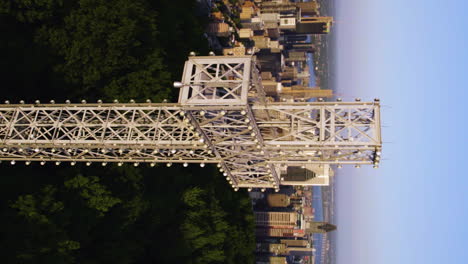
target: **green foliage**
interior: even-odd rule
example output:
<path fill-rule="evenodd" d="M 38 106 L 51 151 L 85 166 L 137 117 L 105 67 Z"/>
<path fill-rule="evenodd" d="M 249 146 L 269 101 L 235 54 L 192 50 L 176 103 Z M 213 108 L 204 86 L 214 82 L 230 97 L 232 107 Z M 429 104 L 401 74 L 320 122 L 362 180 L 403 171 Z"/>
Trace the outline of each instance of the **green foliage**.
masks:
<path fill-rule="evenodd" d="M 0 14 L 4 13 L 5 14 L 14 13 L 18 20 L 22 22 L 29 22 L 31 23 L 44 21 L 53 18 L 56 13 L 64 6 L 63 0 L 8 0 L 0 2 Z"/>
<path fill-rule="evenodd" d="M 181 226 L 182 233 L 185 241 L 190 247 L 193 263 L 220 263 L 224 261 L 225 257 L 223 249 L 229 225 L 224 219 L 225 213 L 220 206 L 216 198 L 208 194 L 207 191 L 198 187 L 194 187 L 184 192 L 182 199 L 187 208 L 185 214 L 184 220 Z"/>
<path fill-rule="evenodd" d="M 96 92 L 97 89 L 102 88 L 101 96 L 118 98 L 122 100 L 132 98 L 150 98 L 154 100 L 159 100 L 168 95 L 170 80 L 170 74 L 165 69 L 163 65 L 162 53 L 157 41 L 156 12 L 147 9 L 146 4 L 142 1 L 117 0 L 113 1 L 103 0 L 82 0 L 78 2 L 79 7 L 70 11 L 59 26 L 53 25 L 42 27 L 39 31 L 38 38 L 41 43 L 46 43 L 55 49 L 59 55 L 64 58 L 63 64 L 58 65 L 56 69 L 65 74 L 67 80 L 82 87 L 83 92 Z"/>
<path fill-rule="evenodd" d="M 30 165 L 12 168 L 0 166 L 2 181 L 0 188 L 0 221 L 3 229 L 0 238 L 0 258 L 6 263 L 253 263 L 254 240 L 252 210 L 247 194 L 242 192 L 234 193 L 213 167 L 184 169 L 159 167 L 155 168 L 141 168 L 108 166 L 104 171 L 101 167 L 76 166 L 71 168 Z M 174 89 L 170 89 L 170 81 L 179 79 L 188 53 L 192 50 L 205 55 L 208 51 L 203 34 L 207 19 L 194 16 L 195 0 L 6 0 L 0 2 L 0 30 L 3 36 L 0 40 L 0 71 L 5 99 L 14 100 L 77 100 L 85 98 L 91 101 L 96 99 L 143 100 L 149 98 L 156 102 L 174 95 Z"/>
<path fill-rule="evenodd" d="M 85 177 L 81 175 L 77 175 L 77 176 L 65 182 L 65 187 L 72 189 L 78 190 L 81 197 L 85 199 L 88 206 L 91 208 L 101 212 L 106 212 L 112 207 L 117 204 L 121 202 L 121 200 L 112 196 L 111 192 L 107 190 L 105 186 L 99 183 L 99 178 L 94 176 L 90 177 Z"/>
<path fill-rule="evenodd" d="M 48 214 L 54 214 L 64 209 L 64 206 L 62 202 L 54 200 L 54 195 L 56 191 L 56 188 L 50 185 L 46 185 L 46 186 L 42 188 L 41 193 L 37 196 L 31 195 L 31 194 L 19 196 L 17 200 L 10 207 L 17 209 L 19 215 L 31 221 L 34 221 L 40 223 L 49 223 Z"/>
<path fill-rule="evenodd" d="M 58 243 L 58 252 L 63 253 L 68 252 L 66 251 L 76 250 L 80 248 L 80 243 L 76 241 L 69 240 L 65 240 Z"/>
<path fill-rule="evenodd" d="M 65 3 L 55 0 L 31 1 L 32 0 L 12 1 L 0 7 L 0 12 L 12 14 L 19 22 L 30 23 L 35 30 L 34 41 L 39 45 L 49 47 L 56 57 L 56 62 L 53 68 L 55 72 L 63 74 L 65 81 L 71 84 L 70 94 L 77 97 L 90 96 L 109 100 L 116 98 L 121 100 L 149 98 L 155 101 L 160 101 L 169 96 L 171 79 L 173 78 L 165 65 L 164 53 L 161 46 L 156 24 L 157 15 L 155 10 L 150 9 L 146 1 L 112 0 L 82 0 Z"/>
<path fill-rule="evenodd" d="M 72 251 L 80 249 L 80 243 L 70 239 L 58 221 L 59 217 L 66 209 L 62 201 L 57 200 L 57 188 L 50 185 L 45 185 L 38 193 L 30 194 L 20 195 L 16 201 L 10 204 L 10 208 L 14 210 L 13 212 L 7 209 L 6 213 L 11 215 L 15 212 L 12 217 L 17 222 L 7 224 L 4 234 L 8 242 L 8 246 L 1 248 L 6 249 L 11 248 L 14 255 L 6 257 L 7 260 L 13 258 L 22 263 L 36 263 L 41 260 L 53 260 L 59 262 L 68 262 L 73 261 Z"/>

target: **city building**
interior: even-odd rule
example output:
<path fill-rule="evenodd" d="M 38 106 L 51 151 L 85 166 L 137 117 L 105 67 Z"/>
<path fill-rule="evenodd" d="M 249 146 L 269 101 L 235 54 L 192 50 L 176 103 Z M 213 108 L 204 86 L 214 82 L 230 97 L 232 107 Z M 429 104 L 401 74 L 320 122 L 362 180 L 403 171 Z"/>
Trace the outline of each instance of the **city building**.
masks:
<path fill-rule="evenodd" d="M 307 222 L 307 220 L 312 220 L 314 217 L 314 208 L 313 208 L 309 206 L 304 206 L 303 209 L 302 213 L 303 213 L 304 218 Z"/>
<path fill-rule="evenodd" d="M 281 244 L 285 244 L 288 247 L 309 247 L 310 245 L 308 241 L 306 240 L 296 239 L 298 240 L 292 239 L 282 239 L 280 240 Z"/>
<path fill-rule="evenodd" d="M 269 243 L 263 242 L 265 243 L 257 243 L 256 246 L 256 252 L 263 253 L 271 253 L 275 255 L 282 255 L 287 254 L 287 246 L 286 244 L 278 243 Z"/>
<path fill-rule="evenodd" d="M 311 16 L 315 16 L 318 15 L 319 11 L 318 12 L 319 5 L 318 3 L 314 1 L 309 1 L 311 2 L 300 2 L 296 3 L 296 6 L 300 8 L 300 11 L 301 15 Z"/>
<path fill-rule="evenodd" d="M 252 29 L 248 28 L 243 28 L 239 30 L 239 37 L 242 39 L 251 39 L 253 37 L 253 33 Z"/>
<path fill-rule="evenodd" d="M 335 174 L 328 164 L 321 165 L 313 164 L 307 164 L 302 166 L 291 166 L 285 167 L 281 169 L 281 177 L 284 178 L 284 184 L 287 185 L 313 186 L 325 186 L 329 185 L 330 180 L 330 176 Z M 308 150 L 304 150 L 305 152 Z"/>
<path fill-rule="evenodd" d="M 310 43 L 298 43 L 294 42 L 296 43 L 289 43 L 285 45 L 285 49 L 288 50 L 297 52 L 301 51 L 304 52 L 311 53 L 315 52 L 316 49 L 314 44 Z"/>
<path fill-rule="evenodd" d="M 284 38 L 285 43 L 299 43 L 303 42 L 307 40 L 307 35 L 301 35 L 291 34 L 287 34 L 289 35 L 285 35 Z"/>
<path fill-rule="evenodd" d="M 292 237 L 290 238 L 299 237 L 304 237 L 305 233 L 304 234 L 304 230 L 300 229 L 288 228 L 277 228 L 261 227 L 257 227 L 255 231 L 256 231 L 256 235 L 258 238 L 267 237 Z"/>
<path fill-rule="evenodd" d="M 279 92 L 283 98 L 305 99 L 314 98 L 329 98 L 333 97 L 333 90 L 329 89 L 320 89 L 317 87 L 307 87 L 303 86 L 296 85 L 289 87 L 282 87 L 282 88 Z"/>
<path fill-rule="evenodd" d="M 230 48 L 224 48 L 223 50 L 223 54 L 224 56 L 228 55 L 235 56 L 244 56 L 246 53 L 246 49 L 241 43 L 239 44 L 241 45 Z"/>
<path fill-rule="evenodd" d="M 256 226 L 265 226 L 281 228 L 286 228 L 296 226 L 297 221 L 298 217 L 296 212 L 254 212 Z"/>
<path fill-rule="evenodd" d="M 216 51 L 222 51 L 224 55 L 237 56 L 248 54 L 255 54 L 263 87 L 268 101 L 285 101 L 292 102 L 303 101 L 313 98 L 328 98 L 333 96 L 333 90 L 310 86 L 325 86 L 318 78 L 314 84 L 308 85 L 311 74 L 309 67 L 310 53 L 315 53 L 320 45 L 311 35 L 329 33 L 333 22 L 331 17 L 320 16 L 319 5 L 316 1 L 304 2 L 285 0 L 263 0 L 242 1 L 236 4 L 231 4 L 226 0 L 222 0 L 228 8 L 228 12 L 211 12 L 211 21 L 207 31 L 210 43 L 219 43 L 224 46 Z M 282 189 L 281 193 L 264 192 L 254 188 L 249 194 L 256 212 L 254 212 L 255 217 L 257 246 L 256 251 L 258 264 L 275 263 L 313 263 L 313 244 L 310 233 L 324 233 L 334 230 L 336 226 L 321 222 L 313 222 L 315 213 L 312 207 L 312 193 L 302 186 L 328 186 L 333 172 L 329 165 L 298 164 L 291 166 L 280 166 L 280 175 L 283 185 L 291 185 Z M 229 16 L 234 14 L 239 12 L 236 22 L 241 24 L 241 29 L 236 28 Z M 309 149 L 298 150 L 298 155 L 313 155 Z M 281 136 L 288 136 L 289 131 L 280 129 L 276 132 Z M 275 208 L 275 211 L 267 211 L 269 207 Z M 234 42 L 234 35 L 239 38 Z M 315 69 L 316 74 L 321 69 Z M 282 213 L 281 210 L 290 210 Z"/>
<path fill-rule="evenodd" d="M 287 261 L 285 257 L 270 257 L 269 260 L 270 260 L 270 264 L 287 264 Z"/>
<path fill-rule="evenodd" d="M 288 207 L 290 204 L 290 199 L 288 195 L 284 194 L 269 194 L 267 197 L 267 202 L 270 207 Z"/>
<path fill-rule="evenodd" d="M 288 255 L 301 256 L 311 256 L 314 251 L 315 253 L 315 249 L 313 248 L 295 247 L 288 247 L 287 249 L 287 253 Z"/>
<path fill-rule="evenodd" d="M 337 227 L 334 225 L 324 222 L 307 222 L 305 226 L 305 231 L 307 234 L 320 233 L 327 233 L 331 231 L 336 230 Z"/>
<path fill-rule="evenodd" d="M 214 22 L 209 24 L 208 25 L 207 32 L 213 34 L 218 37 L 229 37 L 231 33 L 231 28 L 230 30 L 229 24 L 222 22 Z"/>
<path fill-rule="evenodd" d="M 262 256 L 257 258 L 255 263 L 258 264 L 286 264 L 288 263 L 286 259 L 286 257 L 265 256 L 264 256 Z"/>
<path fill-rule="evenodd" d="M 332 17 L 301 17 L 301 19 L 299 23 L 298 22 L 296 28 L 295 33 L 298 34 L 325 34 L 329 33 L 332 25 L 333 19 Z"/>
<path fill-rule="evenodd" d="M 259 62 L 260 66 L 262 72 L 267 71 L 265 72 L 270 72 L 274 75 L 275 75 L 280 72 L 281 72 L 284 66 L 284 57 L 282 53 L 277 53 L 267 49 L 263 49 L 256 53 L 257 58 L 257 62 Z"/>

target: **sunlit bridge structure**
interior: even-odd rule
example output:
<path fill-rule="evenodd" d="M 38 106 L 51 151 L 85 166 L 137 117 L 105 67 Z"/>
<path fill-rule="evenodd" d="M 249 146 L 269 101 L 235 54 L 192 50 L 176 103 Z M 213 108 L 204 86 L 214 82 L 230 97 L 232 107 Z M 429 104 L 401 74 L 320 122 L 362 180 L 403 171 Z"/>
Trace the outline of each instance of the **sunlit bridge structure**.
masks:
<path fill-rule="evenodd" d="M 368 165 L 378 166 L 381 152 L 380 111 L 379 101 L 365 102 L 358 100 L 354 102 L 272 102 L 265 95 L 261 82 L 259 69 L 253 56 L 190 56 L 186 62 L 181 82 L 173 83 L 180 91 L 178 103 L 124 102 L 103 103 L 71 102 L 43 104 L 37 101 L 32 104 L 12 104 L 8 102 L 0 106 L 0 160 L 28 165 L 32 162 L 76 165 L 79 161 L 87 164 L 98 163 L 104 166 L 110 163 L 131 163 L 135 166 L 145 163 L 152 165 L 163 163 L 167 165 L 180 164 L 184 166 L 194 163 L 204 166 L 210 163 L 216 164 L 233 188 L 274 188 L 278 190 L 282 182 L 280 171 L 289 166 L 303 166 L 310 164 L 317 166 L 350 164 L 355 166 Z"/>

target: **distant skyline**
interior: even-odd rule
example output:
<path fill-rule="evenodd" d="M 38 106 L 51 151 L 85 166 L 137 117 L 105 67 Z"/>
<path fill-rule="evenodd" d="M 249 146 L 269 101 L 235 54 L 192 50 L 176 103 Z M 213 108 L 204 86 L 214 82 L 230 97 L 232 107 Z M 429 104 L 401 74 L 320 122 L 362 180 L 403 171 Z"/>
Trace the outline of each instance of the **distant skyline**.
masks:
<path fill-rule="evenodd" d="M 381 97 L 384 147 L 381 168 L 377 170 L 367 167 L 359 169 L 346 168 L 337 174 L 337 264 L 364 264 L 467 263 L 468 252 L 465 248 L 468 243 L 468 178 L 465 167 L 467 156 L 465 152 L 468 148 L 466 105 L 468 82 L 468 53 L 466 1 L 407 1 L 335 0 L 337 6 L 333 31 L 337 38 L 336 53 L 336 82 L 338 91 L 344 99 L 352 100 L 355 96 L 370 100 Z"/>

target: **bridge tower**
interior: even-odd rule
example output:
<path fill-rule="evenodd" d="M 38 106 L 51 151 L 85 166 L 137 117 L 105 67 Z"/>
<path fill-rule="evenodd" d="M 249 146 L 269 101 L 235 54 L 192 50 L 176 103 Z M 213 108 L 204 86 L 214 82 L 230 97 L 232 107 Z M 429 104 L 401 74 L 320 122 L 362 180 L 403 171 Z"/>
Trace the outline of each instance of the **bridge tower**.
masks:
<path fill-rule="evenodd" d="M 323 166 L 349 164 L 357 166 L 367 164 L 378 166 L 382 147 L 380 131 L 380 104 L 378 100 L 371 102 L 316 102 L 294 103 L 270 102 L 266 97 L 261 82 L 260 74 L 254 56 L 191 56 L 186 62 L 181 82 L 173 83 L 180 91 L 178 103 L 136 103 L 132 101 L 128 103 L 77 103 L 23 104 L 5 104 L 0 106 L 0 160 L 28 165 L 32 162 L 43 164 L 50 162 L 59 163 L 64 162 L 74 165 L 78 162 L 89 164 L 99 163 L 104 166 L 113 162 L 118 164 L 131 163 L 137 166 L 143 162 L 153 166 L 158 163 L 165 163 L 168 167 L 177 162 L 187 167 L 190 163 L 206 164 L 215 163 L 234 189 L 243 188 L 274 188 L 278 191 L 282 180 L 280 174 L 289 166 Z"/>

